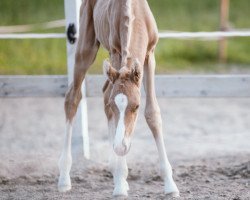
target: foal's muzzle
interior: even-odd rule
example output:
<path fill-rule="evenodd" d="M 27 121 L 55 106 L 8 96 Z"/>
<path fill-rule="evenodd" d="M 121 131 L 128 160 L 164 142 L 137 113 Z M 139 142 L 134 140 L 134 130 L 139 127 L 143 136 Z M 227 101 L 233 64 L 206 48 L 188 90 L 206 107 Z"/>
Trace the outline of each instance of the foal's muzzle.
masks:
<path fill-rule="evenodd" d="M 114 143 L 113 148 L 115 152 L 118 156 L 122 156 L 126 155 L 129 151 L 131 147 L 131 143 L 129 139 L 124 138 L 122 141 L 123 142 L 119 144 L 115 144 Z"/>

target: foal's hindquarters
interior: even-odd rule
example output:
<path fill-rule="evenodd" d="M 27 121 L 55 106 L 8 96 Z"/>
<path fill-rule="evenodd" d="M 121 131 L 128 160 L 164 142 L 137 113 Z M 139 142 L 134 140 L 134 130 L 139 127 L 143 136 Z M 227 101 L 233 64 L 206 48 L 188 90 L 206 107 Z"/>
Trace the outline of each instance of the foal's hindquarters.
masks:
<path fill-rule="evenodd" d="M 81 85 L 87 71 L 95 59 L 100 43 L 109 51 L 111 62 L 104 62 L 104 69 L 108 79 L 104 87 L 104 98 L 105 110 L 108 120 L 109 131 L 112 148 L 110 159 L 110 167 L 114 180 L 114 187 L 113 195 L 117 196 L 122 195 L 127 196 L 127 192 L 129 188 L 127 181 L 128 171 L 126 160 L 126 155 L 130 148 L 130 137 L 133 132 L 138 112 L 138 107 L 140 103 L 140 87 L 143 79 L 146 98 L 145 118 L 154 136 L 158 151 L 160 162 L 161 173 L 165 186 L 165 193 L 172 196 L 179 196 L 179 192 L 172 176 L 172 169 L 168 160 L 164 144 L 162 129 L 162 121 L 159 107 L 156 99 L 154 82 L 155 68 L 155 60 L 154 51 L 158 38 L 158 34 L 155 21 L 146 0 L 84 0 L 81 7 L 80 26 L 80 30 L 75 60 L 74 77 L 73 82 L 70 86 L 65 98 L 66 130 L 65 140 L 63 150 L 59 162 L 60 175 L 58 185 L 58 189 L 63 192 L 71 189 L 70 172 L 72 162 L 71 149 L 72 124 L 79 103 L 81 99 Z"/>

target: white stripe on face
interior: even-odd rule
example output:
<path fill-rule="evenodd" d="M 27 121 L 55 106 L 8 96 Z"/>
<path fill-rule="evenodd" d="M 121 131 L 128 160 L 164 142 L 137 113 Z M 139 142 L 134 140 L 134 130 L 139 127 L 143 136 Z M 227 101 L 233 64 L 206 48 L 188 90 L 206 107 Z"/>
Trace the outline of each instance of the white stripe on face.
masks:
<path fill-rule="evenodd" d="M 115 103 L 119 111 L 119 120 L 117 126 L 114 142 L 114 149 L 117 151 L 115 152 L 121 155 L 124 154 L 126 149 L 123 143 L 123 142 L 125 135 L 125 113 L 128 103 L 128 101 L 127 96 L 121 93 L 115 97 Z"/>

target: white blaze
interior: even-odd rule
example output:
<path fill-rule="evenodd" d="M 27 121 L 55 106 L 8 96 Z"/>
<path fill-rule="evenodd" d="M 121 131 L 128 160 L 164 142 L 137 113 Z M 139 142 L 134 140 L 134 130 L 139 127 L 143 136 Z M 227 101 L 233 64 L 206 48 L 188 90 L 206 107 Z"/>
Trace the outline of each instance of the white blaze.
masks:
<path fill-rule="evenodd" d="M 125 123 L 124 118 L 125 120 L 125 114 L 126 108 L 128 104 L 128 101 L 127 96 L 121 93 L 115 97 L 115 103 L 118 109 L 120 114 L 119 116 L 119 120 L 117 126 L 116 132 L 114 140 L 114 148 L 118 147 L 123 145 L 123 141 L 125 134 Z"/>

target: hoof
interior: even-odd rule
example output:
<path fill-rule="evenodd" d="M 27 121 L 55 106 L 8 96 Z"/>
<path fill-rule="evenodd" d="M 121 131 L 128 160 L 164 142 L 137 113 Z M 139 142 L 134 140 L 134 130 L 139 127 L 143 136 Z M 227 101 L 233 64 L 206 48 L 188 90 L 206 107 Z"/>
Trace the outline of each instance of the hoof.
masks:
<path fill-rule="evenodd" d="M 70 190 L 71 188 L 71 182 L 69 174 L 68 176 L 61 177 L 60 175 L 58 185 L 58 190 L 61 192 L 66 192 Z"/>
<path fill-rule="evenodd" d="M 121 186 L 116 186 L 113 192 L 113 196 L 124 196 L 124 197 L 128 196 L 128 192 L 127 192 L 129 189 L 128 183 L 127 182 Z"/>
<path fill-rule="evenodd" d="M 179 197 L 180 195 L 179 191 L 173 179 L 169 180 L 165 180 L 165 190 L 164 188 L 165 194 L 169 197 Z"/>
<path fill-rule="evenodd" d="M 71 190 L 71 185 L 58 185 L 58 188 L 59 192 L 66 192 L 70 190 Z"/>
<path fill-rule="evenodd" d="M 129 190 L 129 186 L 127 180 L 125 183 L 125 187 L 128 192 Z"/>
<path fill-rule="evenodd" d="M 127 197 L 128 195 L 127 190 L 119 188 L 116 189 L 116 187 L 113 192 L 113 196 L 116 197 L 120 196 Z"/>
<path fill-rule="evenodd" d="M 172 197 L 176 198 L 181 196 L 180 195 L 179 190 L 178 192 L 174 192 L 168 193 L 165 192 L 165 195 L 170 198 L 174 198 Z"/>

